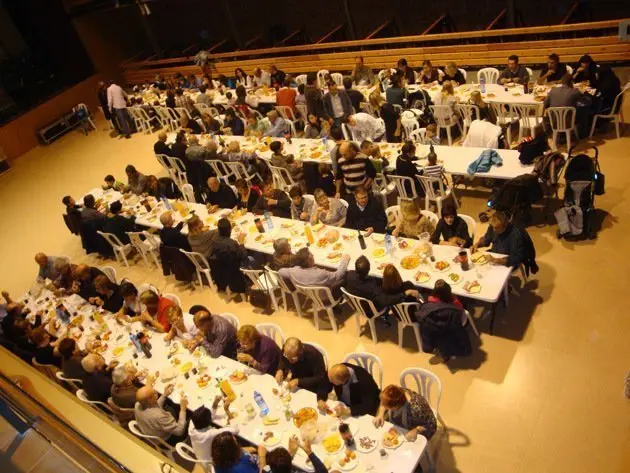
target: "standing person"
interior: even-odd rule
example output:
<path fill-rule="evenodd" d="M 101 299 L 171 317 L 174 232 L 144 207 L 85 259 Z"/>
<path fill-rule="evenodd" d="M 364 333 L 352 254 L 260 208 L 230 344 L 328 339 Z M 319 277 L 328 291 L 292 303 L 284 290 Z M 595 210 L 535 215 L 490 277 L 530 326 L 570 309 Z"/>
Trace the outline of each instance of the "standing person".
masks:
<path fill-rule="evenodd" d="M 324 109 L 326 118 L 332 126 L 340 126 L 352 113 L 353 108 L 350 99 L 344 90 L 339 90 L 337 85 L 335 82 L 331 82 L 328 87 L 328 92 L 324 97 Z"/>
<path fill-rule="evenodd" d="M 360 91 L 353 89 L 353 81 L 352 77 L 346 76 L 343 79 L 343 85 L 346 93 L 350 99 L 350 100 L 355 113 L 361 110 L 360 104 L 366 101 L 364 95 Z"/>
<path fill-rule="evenodd" d="M 516 55 L 511 55 L 508 59 L 508 66 L 500 75 L 498 80 L 499 84 L 506 84 L 512 82 L 520 84 L 524 84 L 529 82 L 530 78 L 527 69 L 523 66 L 519 64 L 519 57 Z"/>
<path fill-rule="evenodd" d="M 379 90 L 374 90 L 369 97 L 369 103 L 380 115 L 385 124 L 385 133 L 386 141 L 392 143 L 397 143 L 402 141 L 402 126 L 400 112 L 383 98 Z"/>
<path fill-rule="evenodd" d="M 98 85 L 98 93 L 97 91 L 98 98 L 103 114 L 108 121 L 113 125 L 117 133 L 121 134 L 121 131 L 117 121 L 113 119 L 113 118 L 108 101 L 108 95 L 107 91 L 108 87 L 104 81 L 100 81 Z"/>
<path fill-rule="evenodd" d="M 307 74 L 307 80 L 304 94 L 306 100 L 307 112 L 310 116 L 311 114 L 321 119 L 325 119 L 325 113 L 323 103 L 322 95 L 317 83 L 317 75 L 314 71 Z"/>
<path fill-rule="evenodd" d="M 402 76 L 396 73 L 392 78 L 392 83 L 390 87 L 385 91 L 386 97 L 386 102 L 392 105 L 397 105 L 403 107 L 406 97 L 407 93 L 406 89 L 402 86 Z"/>
<path fill-rule="evenodd" d="M 361 186 L 367 189 L 371 189 L 373 181 L 376 176 L 375 170 L 368 157 L 360 153 L 360 149 L 354 142 L 344 142 L 340 147 L 341 159 L 338 160 L 338 170 L 336 178 L 336 198 L 341 198 L 343 190 L 346 194 L 352 194 L 356 188 Z"/>
<path fill-rule="evenodd" d="M 362 56 L 358 56 L 355 60 L 355 64 L 351 74 L 351 77 L 355 84 L 360 85 L 366 85 L 371 86 L 375 81 L 374 75 L 371 69 L 364 65 L 364 60 Z"/>
<path fill-rule="evenodd" d="M 378 142 L 385 136 L 386 130 L 383 122 L 369 114 L 361 112 L 349 116 L 347 122 L 352 131 L 355 141 L 362 142 L 366 140 L 374 142 Z"/>
<path fill-rule="evenodd" d="M 296 103 L 297 92 L 296 89 L 289 87 L 285 80 L 281 85 L 280 89 L 276 92 L 276 106 L 282 106 L 289 107 L 292 111 L 295 116 L 297 114 Z"/>
<path fill-rule="evenodd" d="M 113 81 L 107 89 L 107 99 L 108 107 L 112 114 L 116 116 L 119 126 L 125 138 L 129 138 L 134 126 L 133 122 L 127 108 L 126 100 L 127 96 L 121 87 Z"/>

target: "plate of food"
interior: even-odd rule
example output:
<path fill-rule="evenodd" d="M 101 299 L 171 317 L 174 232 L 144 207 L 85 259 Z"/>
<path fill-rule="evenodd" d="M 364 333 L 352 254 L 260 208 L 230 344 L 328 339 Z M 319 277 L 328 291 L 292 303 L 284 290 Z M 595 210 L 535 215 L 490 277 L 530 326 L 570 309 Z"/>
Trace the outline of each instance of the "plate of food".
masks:
<path fill-rule="evenodd" d="M 263 425 L 268 426 L 278 425 L 280 422 L 280 418 L 269 414 L 263 417 Z"/>
<path fill-rule="evenodd" d="M 356 448 L 358 452 L 364 453 L 368 453 L 372 451 L 376 448 L 377 443 L 376 439 L 366 435 L 367 436 L 358 437 L 356 440 Z"/>
<path fill-rule="evenodd" d="M 403 439 L 398 430 L 392 427 L 383 435 L 382 442 L 383 447 L 390 449 L 395 449 L 399 447 L 403 443 Z"/>
<path fill-rule="evenodd" d="M 248 380 L 247 374 L 244 371 L 240 370 L 236 370 L 229 375 L 229 380 L 234 384 L 240 384 Z"/>
<path fill-rule="evenodd" d="M 412 270 L 419 266 L 421 261 L 420 262 L 420 258 L 416 255 L 410 255 L 402 258 L 400 263 L 402 268 L 408 270 Z"/>
<path fill-rule="evenodd" d="M 372 255 L 375 258 L 381 258 L 385 256 L 386 255 L 386 251 L 385 248 L 378 248 L 373 250 Z"/>
<path fill-rule="evenodd" d="M 322 152 L 318 151 L 316 151 L 312 153 L 311 156 L 312 159 L 317 159 L 321 157 L 322 156 Z"/>
<path fill-rule="evenodd" d="M 482 252 L 476 252 L 471 255 L 471 259 L 474 264 L 477 265 L 484 265 L 488 263 L 489 259 L 486 253 Z"/>
<path fill-rule="evenodd" d="M 121 346 L 114 348 L 112 354 L 114 357 L 118 357 L 122 355 L 124 353 L 125 349 L 125 347 L 124 346 Z"/>
<path fill-rule="evenodd" d="M 327 454 L 335 454 L 339 452 L 343 448 L 344 444 L 340 434 L 338 433 L 333 433 L 324 438 L 322 442 L 322 445 Z"/>
<path fill-rule="evenodd" d="M 179 343 L 177 342 L 173 342 L 169 348 L 168 351 L 168 355 L 175 355 L 179 350 Z"/>
<path fill-rule="evenodd" d="M 357 237 L 357 235 L 353 233 L 351 234 L 345 234 L 342 236 L 343 240 L 348 241 L 352 241 L 356 239 Z"/>
<path fill-rule="evenodd" d="M 489 93 L 485 96 L 488 98 L 492 98 L 496 97 L 496 94 L 492 93 Z"/>
<path fill-rule="evenodd" d="M 325 226 L 323 223 L 317 223 L 312 226 L 312 230 L 315 232 L 318 232 L 322 230 Z"/>
<path fill-rule="evenodd" d="M 442 261 L 437 261 L 434 265 L 435 270 L 439 272 L 445 272 L 450 269 L 450 265 L 448 262 L 441 260 Z"/>
<path fill-rule="evenodd" d="M 294 223 L 292 222 L 284 222 L 281 224 L 281 228 L 286 229 L 292 228 L 294 225 Z"/>
<path fill-rule="evenodd" d="M 461 275 L 456 273 L 449 273 L 446 279 L 448 283 L 452 285 L 454 285 L 459 284 L 462 280 L 463 279 Z"/>
<path fill-rule="evenodd" d="M 420 283 L 424 283 L 428 282 L 431 278 L 431 275 L 426 272 L 420 271 L 416 273 L 415 278 L 416 282 Z"/>
<path fill-rule="evenodd" d="M 481 289 L 481 285 L 478 281 L 474 280 L 475 281 L 469 281 L 465 283 L 463 287 L 466 292 L 470 294 L 474 294 L 479 293 Z"/>
<path fill-rule="evenodd" d="M 199 388 L 206 388 L 211 380 L 210 376 L 206 374 L 203 374 L 197 378 L 196 382 Z"/>
<path fill-rule="evenodd" d="M 338 468 L 344 471 L 350 471 L 357 467 L 359 460 L 355 451 L 347 449 L 344 456 L 340 456 L 337 461 Z"/>
<path fill-rule="evenodd" d="M 329 243 L 328 239 L 324 238 L 320 238 L 317 242 L 317 247 L 319 248 L 323 248 L 327 247 Z"/>
<path fill-rule="evenodd" d="M 294 425 L 299 428 L 305 423 L 312 420 L 315 421 L 318 419 L 318 415 L 317 411 L 313 408 L 309 407 L 299 409 L 294 415 L 293 418 Z"/>
<path fill-rule="evenodd" d="M 175 357 L 171 359 L 171 364 L 175 366 L 179 365 L 181 362 L 181 360 L 179 358 Z"/>
<path fill-rule="evenodd" d="M 339 242 L 338 242 L 334 244 L 332 248 L 333 251 L 338 251 L 342 250 L 343 246 L 343 243 Z"/>
<path fill-rule="evenodd" d="M 340 261 L 342 257 L 342 253 L 338 251 L 334 252 L 332 252 L 327 255 L 327 261 L 330 262 L 336 262 Z"/>
<path fill-rule="evenodd" d="M 372 234 L 372 241 L 377 244 L 384 244 L 385 238 L 385 236 L 381 234 Z"/>
<path fill-rule="evenodd" d="M 193 367 L 193 363 L 189 361 L 180 366 L 180 372 L 184 374 L 189 372 Z"/>
<path fill-rule="evenodd" d="M 256 236 L 254 240 L 257 242 L 263 242 L 265 235 L 264 234 L 260 234 Z"/>
<path fill-rule="evenodd" d="M 280 443 L 281 439 L 281 435 L 270 430 L 259 430 L 257 437 L 260 438 L 260 442 L 267 448 L 274 447 Z"/>
<path fill-rule="evenodd" d="M 399 239 L 398 244 L 399 249 L 405 250 L 409 248 L 410 247 L 409 243 L 405 240 L 400 240 Z"/>

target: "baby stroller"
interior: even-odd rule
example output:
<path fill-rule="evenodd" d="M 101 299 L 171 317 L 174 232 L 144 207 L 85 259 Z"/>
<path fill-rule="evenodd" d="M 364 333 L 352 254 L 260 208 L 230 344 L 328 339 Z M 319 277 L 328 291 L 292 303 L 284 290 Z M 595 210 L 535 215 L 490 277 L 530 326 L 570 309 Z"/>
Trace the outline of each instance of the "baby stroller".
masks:
<path fill-rule="evenodd" d="M 512 222 L 520 226 L 524 227 L 530 224 L 532 220 L 531 206 L 542 198 L 543 194 L 541 186 L 536 175 L 532 174 L 524 174 L 508 181 L 502 186 L 496 190 L 493 196 L 487 203 L 488 207 L 497 211 L 503 212 L 510 216 Z M 480 218 L 483 222 L 487 217 L 482 218 L 480 214 Z"/>
<path fill-rule="evenodd" d="M 569 153 L 568 163 L 565 172 L 566 185 L 564 199 L 564 206 L 554 213 L 559 227 L 557 233 L 558 238 L 569 236 L 596 238 L 591 228 L 591 216 L 594 210 L 595 177 L 598 166 L 598 150 L 594 146 L 595 154 L 594 159 L 586 154 L 581 154 L 571 157 L 571 149 Z"/>

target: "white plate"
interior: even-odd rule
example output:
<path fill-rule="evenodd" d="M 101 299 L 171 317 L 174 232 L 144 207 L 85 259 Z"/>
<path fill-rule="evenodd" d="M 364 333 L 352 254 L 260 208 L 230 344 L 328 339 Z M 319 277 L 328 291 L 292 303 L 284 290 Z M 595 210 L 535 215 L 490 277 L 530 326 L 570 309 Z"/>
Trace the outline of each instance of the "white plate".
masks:
<path fill-rule="evenodd" d="M 301 464 L 299 468 L 302 470 L 309 472 L 314 472 L 315 470 L 312 464 L 313 463 L 307 463 L 308 459 L 308 457 L 302 450 L 298 450 L 298 451 L 295 456 L 299 456 L 302 458 L 303 464 Z"/>
<path fill-rule="evenodd" d="M 360 443 L 360 440 L 361 436 L 355 436 L 355 442 L 356 450 L 361 453 L 369 453 L 376 449 L 378 442 L 375 438 L 369 436 L 365 436 L 365 437 L 369 437 L 374 442 L 372 447 L 370 448 L 363 448 Z"/>
<path fill-rule="evenodd" d="M 450 285 L 456 285 L 460 284 L 463 280 L 464 278 L 460 275 L 457 273 L 449 273 L 446 277 L 442 278 Z M 459 277 L 460 278 L 456 281 L 454 281 L 449 277 L 450 275 L 450 274 L 457 274 Z"/>
<path fill-rule="evenodd" d="M 359 459 L 358 454 L 357 456 L 348 463 L 347 463 L 343 466 L 340 465 L 339 462 L 342 458 L 340 458 L 336 461 L 334 466 L 338 467 L 340 470 L 345 471 L 351 471 L 355 469 L 358 465 L 359 463 Z M 345 455 L 343 455 L 343 458 L 345 458 Z"/>
<path fill-rule="evenodd" d="M 282 435 L 276 432 L 271 429 L 264 429 L 262 430 L 257 430 L 254 435 L 257 440 L 256 443 L 264 445 L 267 449 L 279 445 L 282 439 Z M 266 432 L 273 432 L 273 437 L 267 440 L 263 440 L 264 436 Z M 276 426 L 270 426 L 273 427 L 278 427 Z"/>
<path fill-rule="evenodd" d="M 452 264 L 450 263 L 449 262 L 449 266 L 444 269 L 441 270 L 436 267 L 437 261 L 432 265 L 434 271 L 436 271 L 442 273 L 449 271 L 451 271 Z M 448 261 L 447 262 L 448 264 Z"/>
<path fill-rule="evenodd" d="M 387 449 L 394 450 L 398 448 L 403 444 L 405 440 L 404 435 L 400 434 L 400 431 L 399 433 L 398 440 L 398 444 L 394 445 L 386 445 L 384 442 L 384 433 L 382 436 L 380 442 L 383 447 Z"/>

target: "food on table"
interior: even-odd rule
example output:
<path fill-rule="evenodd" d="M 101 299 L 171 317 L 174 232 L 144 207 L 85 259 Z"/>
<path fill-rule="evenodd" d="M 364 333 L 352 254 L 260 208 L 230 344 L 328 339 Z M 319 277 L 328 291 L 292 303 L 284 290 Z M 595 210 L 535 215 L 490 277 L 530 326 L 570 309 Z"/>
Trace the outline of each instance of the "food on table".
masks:
<path fill-rule="evenodd" d="M 298 410 L 294 415 L 293 420 L 296 427 L 300 428 L 302 425 L 311 420 L 316 421 L 318 417 L 317 411 L 310 407 L 306 407 Z"/>
<path fill-rule="evenodd" d="M 71 328 L 77 327 L 83 323 L 84 319 L 82 315 L 79 315 L 71 320 L 70 324 L 69 324 Z M 111 335 L 111 331 L 108 331 L 109 335 Z M 104 338 L 104 340 L 107 340 L 109 338 Z"/>
<path fill-rule="evenodd" d="M 340 260 L 342 256 L 342 253 L 340 252 L 332 252 L 327 255 L 327 259 L 332 262 L 335 262 Z"/>
<path fill-rule="evenodd" d="M 323 223 L 318 223 L 312 226 L 312 230 L 315 232 L 318 232 L 322 230 L 325 226 Z"/>
<path fill-rule="evenodd" d="M 338 242 L 334 244 L 332 248 L 333 250 L 338 251 L 342 249 L 343 248 L 343 244 L 340 242 Z"/>
<path fill-rule="evenodd" d="M 380 258 L 385 256 L 386 252 L 387 251 L 383 248 L 378 248 L 374 250 L 373 250 L 372 254 L 374 258 Z"/>
<path fill-rule="evenodd" d="M 316 151 L 312 153 L 311 156 L 312 159 L 317 159 L 322 156 L 322 152 L 318 151 Z"/>
<path fill-rule="evenodd" d="M 382 271 L 386 267 L 388 263 L 386 263 L 382 262 L 384 263 L 379 263 L 377 267 L 377 269 Z"/>
<path fill-rule="evenodd" d="M 359 447 L 364 450 L 368 450 L 373 448 L 377 441 L 369 437 L 365 436 L 366 437 L 360 437 L 359 440 Z"/>
<path fill-rule="evenodd" d="M 202 349 L 199 347 L 198 347 L 193 351 L 192 356 L 196 358 L 197 358 L 201 357 L 202 353 Z"/>
<path fill-rule="evenodd" d="M 451 273 L 448 275 L 448 279 L 450 283 L 456 284 L 460 282 L 462 278 L 462 276 L 456 273 Z"/>
<path fill-rule="evenodd" d="M 384 235 L 380 234 L 372 234 L 372 240 L 377 244 L 383 244 L 385 240 L 385 239 Z"/>
<path fill-rule="evenodd" d="M 109 340 L 112 334 L 112 332 L 110 331 L 108 331 L 102 335 L 101 338 L 102 340 L 107 341 Z"/>
<path fill-rule="evenodd" d="M 416 255 L 410 255 L 403 258 L 402 258 L 400 263 L 403 269 L 410 270 L 414 269 L 419 266 L 421 261 L 419 257 Z"/>
<path fill-rule="evenodd" d="M 175 366 L 179 365 L 181 362 L 182 361 L 178 358 L 176 357 L 171 360 L 171 363 Z"/>
<path fill-rule="evenodd" d="M 196 381 L 199 387 L 202 388 L 206 387 L 209 383 L 211 379 L 211 378 L 209 375 L 205 374 L 196 379 L 198 380 Z"/>
<path fill-rule="evenodd" d="M 489 260 L 486 254 L 482 252 L 474 252 L 476 253 L 472 254 L 471 259 L 472 260 L 474 264 L 481 265 L 487 264 Z"/>
<path fill-rule="evenodd" d="M 320 248 L 325 248 L 329 243 L 327 239 L 325 238 L 320 238 L 317 242 L 317 247 Z"/>
<path fill-rule="evenodd" d="M 409 243 L 405 240 L 400 240 L 398 243 L 398 247 L 401 249 L 407 249 L 409 247 Z"/>
<path fill-rule="evenodd" d="M 258 231 L 257 227 L 254 225 L 253 225 L 249 227 L 249 233 L 257 233 Z"/>
<path fill-rule="evenodd" d="M 399 438 L 399 434 L 397 430 L 394 428 L 392 428 L 387 431 L 383 437 L 383 445 L 387 447 L 393 447 L 398 446 L 400 442 Z"/>
<path fill-rule="evenodd" d="M 489 93 L 485 96 L 488 98 L 493 98 L 497 95 L 493 93 Z"/>
<path fill-rule="evenodd" d="M 518 92 L 514 93 L 511 94 L 514 96 L 521 96 L 522 94 Z"/>
<path fill-rule="evenodd" d="M 471 294 L 480 292 L 481 288 L 481 284 L 477 281 L 476 280 L 474 281 L 470 281 L 464 284 L 464 290 Z"/>
<path fill-rule="evenodd" d="M 281 224 L 281 228 L 286 229 L 292 228 L 294 225 L 294 223 L 290 222 L 284 222 Z"/>
<path fill-rule="evenodd" d="M 263 441 L 265 442 L 272 438 L 273 438 L 274 435 L 273 432 L 265 432 L 263 435 Z"/>
<path fill-rule="evenodd" d="M 173 342 L 169 348 L 168 353 L 169 355 L 173 355 L 177 353 L 179 349 L 179 345 L 177 342 Z"/>
<path fill-rule="evenodd" d="M 277 388 L 273 388 L 272 390 L 272 394 L 277 395 L 279 395 L 279 391 L 280 392 Z"/>
<path fill-rule="evenodd" d="M 233 372 L 229 375 L 230 382 L 231 381 L 235 383 L 241 383 L 247 380 L 247 376 L 245 372 L 241 370 L 237 370 Z"/>
<path fill-rule="evenodd" d="M 347 241 L 351 241 L 357 238 L 357 235 L 353 233 L 354 234 L 345 234 L 342 236 L 343 240 Z"/>
<path fill-rule="evenodd" d="M 332 454 L 338 452 L 342 448 L 343 444 L 342 438 L 337 432 L 328 436 L 322 441 L 322 445 L 327 453 Z"/>
<path fill-rule="evenodd" d="M 334 229 L 333 229 L 326 231 L 325 238 L 331 243 L 335 243 L 339 238 L 339 231 Z"/>
<path fill-rule="evenodd" d="M 278 417 L 274 417 L 270 415 L 268 415 L 263 417 L 263 424 L 267 426 L 273 425 L 277 425 L 280 421 L 280 418 Z"/>
<path fill-rule="evenodd" d="M 347 467 L 348 470 L 353 468 L 355 466 L 350 467 L 350 464 L 354 462 L 357 458 L 356 453 L 350 450 L 346 450 L 344 456 L 338 460 L 338 463 L 341 468 Z"/>
<path fill-rule="evenodd" d="M 448 262 L 444 261 L 437 261 L 434 266 L 436 270 L 440 271 L 441 272 L 448 270 L 450 268 L 450 264 Z"/>
<path fill-rule="evenodd" d="M 260 234 L 256 236 L 254 240 L 257 242 L 262 242 L 265 237 L 265 235 L 264 234 Z"/>
<path fill-rule="evenodd" d="M 113 356 L 116 357 L 120 356 L 124 352 L 125 348 L 121 346 L 117 347 L 113 350 Z"/>
<path fill-rule="evenodd" d="M 180 368 L 180 371 L 185 374 L 193 368 L 193 363 L 189 361 L 189 362 L 184 363 Z"/>
<path fill-rule="evenodd" d="M 415 275 L 415 280 L 420 283 L 424 283 L 430 280 L 431 278 L 430 274 L 426 272 L 420 271 Z"/>

